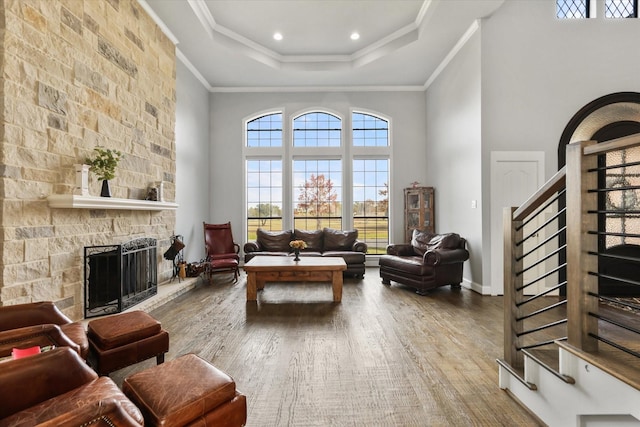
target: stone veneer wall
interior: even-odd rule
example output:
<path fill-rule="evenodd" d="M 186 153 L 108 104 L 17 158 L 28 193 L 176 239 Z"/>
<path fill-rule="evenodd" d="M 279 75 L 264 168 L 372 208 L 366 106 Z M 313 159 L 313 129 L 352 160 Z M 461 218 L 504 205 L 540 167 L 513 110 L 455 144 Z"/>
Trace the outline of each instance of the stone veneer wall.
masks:
<path fill-rule="evenodd" d="M 111 184 L 113 197 L 144 199 L 150 182 L 164 181 L 165 201 L 175 201 L 175 47 L 135 0 L 0 0 L 0 56 L 2 67 L 0 75 L 0 191 L 1 263 L 0 304 L 5 305 L 34 301 L 51 300 L 73 319 L 83 318 L 83 247 L 94 245 L 119 244 L 137 237 L 152 237 L 158 239 L 159 282 L 171 276 L 171 263 L 161 258 L 175 229 L 175 211 L 151 211 L 60 209 L 49 208 L 46 197 L 52 194 L 72 194 L 75 181 L 74 164 L 83 162 L 96 145 L 116 149 L 126 153 Z M 99 196 L 100 183 L 92 176 L 90 194 Z"/>

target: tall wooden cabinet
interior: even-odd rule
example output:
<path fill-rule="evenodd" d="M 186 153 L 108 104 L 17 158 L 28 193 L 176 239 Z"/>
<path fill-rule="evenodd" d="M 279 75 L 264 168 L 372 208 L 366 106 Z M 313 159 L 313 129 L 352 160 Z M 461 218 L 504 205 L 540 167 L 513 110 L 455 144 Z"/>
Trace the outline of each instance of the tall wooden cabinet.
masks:
<path fill-rule="evenodd" d="M 410 243 L 412 235 L 414 229 L 435 233 L 434 187 L 412 187 L 404 189 L 405 201 L 405 241 Z"/>

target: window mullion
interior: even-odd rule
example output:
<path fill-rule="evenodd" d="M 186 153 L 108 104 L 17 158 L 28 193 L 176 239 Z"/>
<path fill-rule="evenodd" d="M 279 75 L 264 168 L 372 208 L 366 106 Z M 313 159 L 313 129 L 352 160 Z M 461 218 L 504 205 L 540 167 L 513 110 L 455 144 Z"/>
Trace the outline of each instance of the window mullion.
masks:
<path fill-rule="evenodd" d="M 343 156 L 342 155 L 343 163 L 343 205 L 342 209 L 343 223 L 345 229 L 354 229 L 353 214 L 353 160 L 352 156 L 353 136 L 352 116 L 351 115 L 345 119 L 345 129 L 351 130 L 347 132 L 343 132 L 342 138 Z"/>
<path fill-rule="evenodd" d="M 292 192 L 291 190 L 293 185 L 292 180 L 292 138 L 293 140 L 292 124 L 291 120 L 283 119 L 283 225 L 282 230 L 293 229 L 293 219 Z M 282 117 L 286 117 L 284 113 Z"/>

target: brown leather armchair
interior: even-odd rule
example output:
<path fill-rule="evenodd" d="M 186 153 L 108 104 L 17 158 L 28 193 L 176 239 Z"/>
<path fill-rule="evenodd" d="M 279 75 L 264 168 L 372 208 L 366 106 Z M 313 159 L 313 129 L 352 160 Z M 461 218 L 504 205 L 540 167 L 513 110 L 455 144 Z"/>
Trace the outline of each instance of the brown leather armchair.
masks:
<path fill-rule="evenodd" d="M 100 427 L 129 426 L 140 426 L 140 424 L 128 414 L 118 400 L 111 398 L 94 402 L 87 405 L 66 413 L 47 421 L 38 424 L 38 427 L 82 426 Z"/>
<path fill-rule="evenodd" d="M 129 400 L 109 377 L 99 377 L 70 347 L 61 347 L 53 350 L 16 360 L 0 362 L 0 388 L 3 392 L 2 403 L 0 407 L 0 427 L 9 426 L 46 425 L 50 426 L 69 425 L 141 426 L 144 422 L 142 415 L 137 407 Z"/>
<path fill-rule="evenodd" d="M 18 348 L 22 349 L 37 346 L 43 347 L 47 346 L 62 347 L 69 347 L 80 354 L 80 347 L 63 333 L 60 326 L 52 324 L 30 326 L 4 331 L 0 331 L 0 358 L 11 356 L 13 348 Z"/>
<path fill-rule="evenodd" d="M 455 233 L 441 234 L 435 234 L 414 230 L 410 244 L 393 244 L 388 246 L 386 255 L 381 256 L 379 260 L 380 274 L 383 284 L 390 285 L 391 280 L 415 288 L 418 294 L 425 295 L 427 291 L 439 286 L 450 285 L 458 287 L 462 281 L 463 263 L 470 257 L 466 247 L 466 240 Z"/>
<path fill-rule="evenodd" d="M 63 333 L 71 340 L 77 344 L 79 348 L 79 353 L 82 358 L 86 359 L 89 349 L 89 345 L 87 335 L 83 325 L 78 322 L 73 322 L 50 301 L 41 302 L 27 303 L 0 307 L 0 331 L 4 331 L 31 326 L 50 324 L 58 325 Z"/>

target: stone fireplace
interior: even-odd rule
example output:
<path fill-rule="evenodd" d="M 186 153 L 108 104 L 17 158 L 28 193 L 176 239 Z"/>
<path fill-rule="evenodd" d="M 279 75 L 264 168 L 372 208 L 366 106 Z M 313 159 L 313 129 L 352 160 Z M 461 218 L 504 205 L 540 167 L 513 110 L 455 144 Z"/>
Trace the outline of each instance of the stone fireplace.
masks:
<path fill-rule="evenodd" d="M 156 239 L 159 254 L 171 244 L 168 236 L 175 235 L 175 209 L 151 209 L 71 206 L 55 207 L 48 198 L 58 195 L 72 195 L 75 184 L 75 164 L 83 163 L 96 146 L 121 150 L 124 154 L 111 185 L 113 200 L 144 200 L 150 183 L 163 182 L 165 200 L 175 201 L 175 47 L 135 0 L 83 0 L 77 1 L 33 0 L 3 2 L 0 6 L 0 18 L 3 22 L 0 43 L 2 104 L 0 126 L 2 141 L 0 196 L 2 237 L 0 244 L 2 279 L 0 286 L 0 304 L 5 305 L 34 301 L 51 300 L 72 319 L 82 318 L 84 307 L 83 247 L 117 244 L 142 237 Z M 155 254 L 155 263 L 160 283 L 172 275 L 172 264 Z M 90 181 L 90 196 L 100 195 L 100 183 L 93 176 Z"/>

